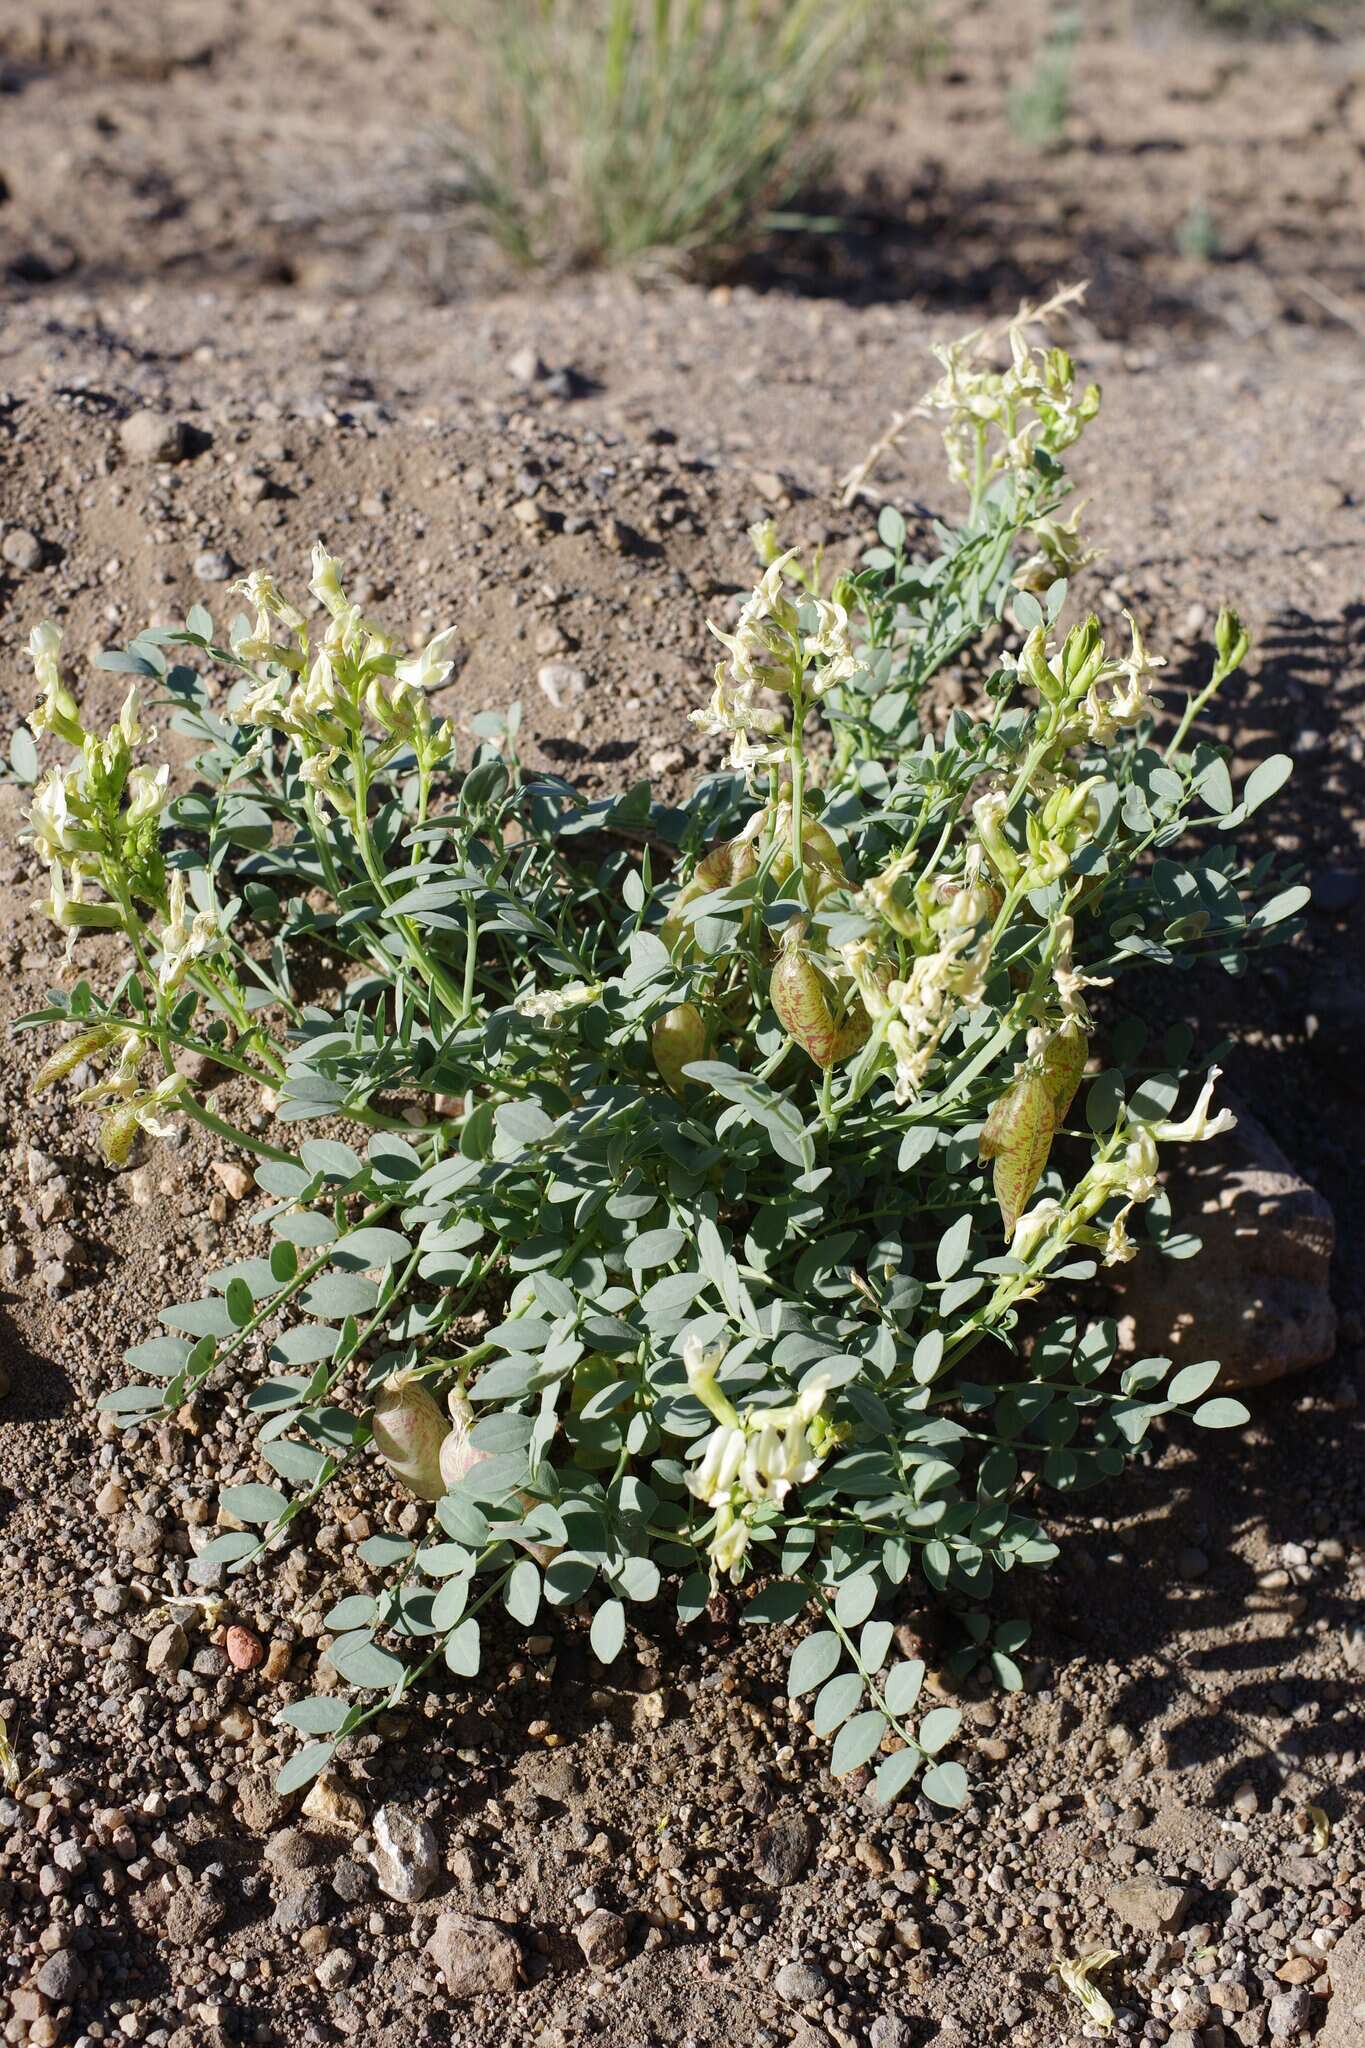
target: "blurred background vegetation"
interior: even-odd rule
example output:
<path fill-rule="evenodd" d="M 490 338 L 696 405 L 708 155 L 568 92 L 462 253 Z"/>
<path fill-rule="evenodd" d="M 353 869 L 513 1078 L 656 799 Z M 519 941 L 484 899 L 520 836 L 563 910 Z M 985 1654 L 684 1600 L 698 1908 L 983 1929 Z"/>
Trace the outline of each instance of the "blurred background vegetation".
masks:
<path fill-rule="evenodd" d="M 881 91 L 903 96 L 952 57 L 954 20 L 982 10 L 983 0 L 569 0 L 444 0 L 462 44 L 463 83 L 458 153 L 482 226 L 517 264 L 563 270 L 602 264 L 711 270 L 782 226 L 838 228 L 802 212 L 803 201 L 829 174 L 843 126 Z M 1016 138 L 1043 151 L 1063 147 L 1071 108 L 1073 67 L 1088 27 L 1085 6 L 1061 0 L 1048 11 L 1032 63 L 1008 96 L 1008 118 Z M 1133 26 L 1186 19 L 1236 35 L 1288 33 L 1331 35 L 1359 23 L 1362 0 L 1133 0 Z M 1194 222 L 1187 245 L 1213 254 L 1215 238 Z"/>

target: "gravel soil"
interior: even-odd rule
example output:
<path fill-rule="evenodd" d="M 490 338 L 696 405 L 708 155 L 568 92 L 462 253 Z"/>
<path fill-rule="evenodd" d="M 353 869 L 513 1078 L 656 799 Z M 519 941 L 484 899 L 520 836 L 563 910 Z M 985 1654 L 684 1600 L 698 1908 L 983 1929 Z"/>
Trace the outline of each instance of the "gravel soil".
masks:
<path fill-rule="evenodd" d="M 1057 147 L 1040 153 L 1009 126 L 1006 98 L 1037 61 L 1041 7 L 967 9 L 935 74 L 870 107 L 849 139 L 845 234 L 782 244 L 709 283 L 506 279 L 471 238 L 444 143 L 449 47 L 437 13 L 408 0 L 286 10 L 261 0 L 28 7 L 0 8 L 0 731 L 28 710 L 27 630 L 58 616 L 88 701 L 110 709 L 119 690 L 84 659 L 260 565 L 295 579 L 323 535 L 367 603 L 414 639 L 456 621 L 459 659 L 442 710 L 523 704 L 529 755 L 589 784 L 686 783 L 709 759 L 685 720 L 709 673 L 703 622 L 751 577 L 746 522 L 770 511 L 789 540 L 854 555 L 874 509 L 841 505 L 836 479 L 927 381 L 929 342 L 1073 274 L 1095 280 L 1070 340 L 1106 396 L 1077 466 L 1103 556 L 1078 593 L 1107 613 L 1131 606 L 1180 681 L 1198 674 L 1219 600 L 1239 603 L 1257 646 L 1222 715 L 1243 766 L 1279 747 L 1298 762 L 1267 829 L 1315 889 L 1303 938 L 1241 983 L 1199 980 L 1152 998 L 1230 1044 L 1229 1079 L 1338 1215 L 1339 1356 L 1254 1398 L 1252 1424 L 1230 1441 L 1162 1436 L 1126 1480 L 1061 1512 L 1062 1563 L 1022 1592 L 1036 1627 L 1025 1693 L 957 1688 L 974 1797 L 960 1816 L 874 1808 L 784 1697 L 784 1635 L 747 1636 L 724 1613 L 680 1636 L 664 1602 L 605 1673 L 570 1616 L 495 1661 L 492 1689 L 440 1689 L 411 1704 L 304 1802 L 275 1796 L 280 1706 L 327 1681 L 325 1611 L 360 1582 L 355 1541 L 417 1517 L 368 1473 L 269 1572 L 184 1601 L 190 1542 L 226 1482 L 253 1477 L 239 1381 L 166 1423 L 106 1434 L 93 1405 L 197 1268 L 261 1248 L 233 1161 L 193 1136 L 109 1175 L 68 1092 L 29 1099 L 39 1038 L 18 1038 L 0 1072 L 0 1695 L 19 1783 L 0 1799 L 0 2032 L 9 2044 L 440 2043 L 767 2048 L 1058 2048 L 1094 2035 L 1056 1965 L 1101 1947 L 1118 2038 L 1202 2048 L 1365 2042 L 1364 1630 L 1362 1099 L 1365 782 L 1363 80 L 1357 42 L 1211 40 L 1156 9 L 1097 8 Z M 0 963 L 13 1016 L 66 974 L 57 937 L 28 912 L 40 879 L 18 830 L 22 792 L 0 783 Z M 914 431 L 878 479 L 907 510 L 945 504 L 937 446 Z M 184 425 L 176 462 L 145 461 L 122 424 L 144 408 Z M 1220 231 L 1217 259 L 1180 253 L 1196 206 Z M 900 1628 L 934 1660 L 933 1620 L 908 1604 Z"/>

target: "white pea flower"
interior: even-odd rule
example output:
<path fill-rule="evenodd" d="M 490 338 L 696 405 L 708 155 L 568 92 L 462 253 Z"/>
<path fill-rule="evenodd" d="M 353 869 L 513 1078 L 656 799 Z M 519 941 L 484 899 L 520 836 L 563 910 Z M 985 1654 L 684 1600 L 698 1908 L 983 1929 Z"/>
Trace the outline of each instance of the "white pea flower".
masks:
<path fill-rule="evenodd" d="M 129 824 L 140 822 L 146 818 L 159 816 L 165 806 L 169 791 L 170 765 L 164 763 L 154 770 L 139 766 L 130 770 L 125 787 L 127 802 L 126 820 Z"/>
<path fill-rule="evenodd" d="M 418 654 L 397 663 L 394 670 L 395 682 L 407 688 L 423 692 L 435 690 L 448 678 L 454 666 L 453 660 L 448 658 L 446 652 L 458 629 L 452 626 L 437 634 Z"/>
<path fill-rule="evenodd" d="M 310 590 L 335 620 L 350 608 L 340 581 L 341 570 L 339 562 L 329 555 L 321 542 L 316 542 L 312 552 Z"/>
<path fill-rule="evenodd" d="M 183 872 L 176 870 L 171 875 L 168 886 L 169 909 L 166 924 L 157 935 L 162 955 L 158 970 L 158 981 L 164 991 L 173 992 L 181 985 L 195 961 L 218 949 L 223 940 L 215 911 L 195 911 L 192 916 L 188 914 L 187 889 Z"/>
<path fill-rule="evenodd" d="M 558 988 L 526 992 L 515 1000 L 514 1007 L 523 1018 L 554 1026 L 565 1013 L 598 1000 L 603 992 L 601 983 L 587 983 L 579 981 L 566 984 Z"/>
<path fill-rule="evenodd" d="M 1237 1117 L 1227 1106 L 1210 1116 L 1213 1090 L 1223 1070 L 1214 1065 L 1209 1071 L 1193 1110 L 1181 1123 L 1165 1120 L 1153 1124 L 1149 1127 L 1152 1138 L 1160 1142 L 1200 1142 L 1220 1136 L 1236 1127 Z"/>
<path fill-rule="evenodd" d="M 36 785 L 29 813 L 30 825 L 35 842 L 49 860 L 90 845 L 90 836 L 71 813 L 67 795 L 74 794 L 76 771 L 53 767 L 44 773 Z"/>
<path fill-rule="evenodd" d="M 1056 1198 L 1044 1197 L 1018 1217 L 1010 1241 L 1010 1254 L 1022 1262 L 1027 1262 L 1056 1225 L 1062 1213 L 1062 1205 Z"/>

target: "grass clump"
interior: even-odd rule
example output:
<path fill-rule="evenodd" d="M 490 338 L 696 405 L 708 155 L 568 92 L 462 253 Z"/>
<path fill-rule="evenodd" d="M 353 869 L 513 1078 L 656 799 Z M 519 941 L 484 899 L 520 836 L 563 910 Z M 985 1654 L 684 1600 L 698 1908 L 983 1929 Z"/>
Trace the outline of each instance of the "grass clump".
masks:
<path fill-rule="evenodd" d="M 873 49 L 914 6 L 899 0 L 888 10 L 864 0 L 450 0 L 476 82 L 465 156 L 477 205 L 487 229 L 518 263 L 564 266 L 635 264 L 653 258 L 692 263 L 750 243 L 795 196 L 819 160 L 820 142 L 851 109 L 867 76 Z"/>

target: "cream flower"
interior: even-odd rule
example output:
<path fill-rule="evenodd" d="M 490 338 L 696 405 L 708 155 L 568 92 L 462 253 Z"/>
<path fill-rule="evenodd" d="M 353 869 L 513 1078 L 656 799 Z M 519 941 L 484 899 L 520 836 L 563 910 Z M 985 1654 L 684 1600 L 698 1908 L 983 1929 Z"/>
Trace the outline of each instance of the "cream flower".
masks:
<path fill-rule="evenodd" d="M 598 1001 L 602 992 L 602 984 L 579 982 L 566 983 L 559 988 L 527 992 L 516 999 L 514 1007 L 523 1018 L 555 1026 L 564 1014 L 574 1009 Z"/>

